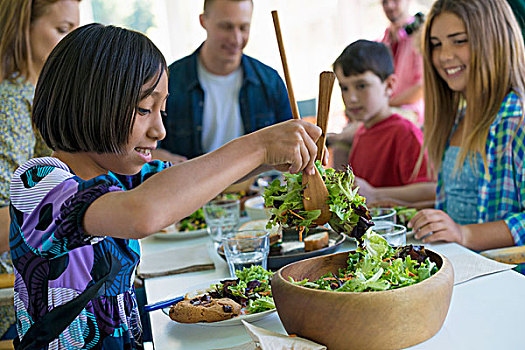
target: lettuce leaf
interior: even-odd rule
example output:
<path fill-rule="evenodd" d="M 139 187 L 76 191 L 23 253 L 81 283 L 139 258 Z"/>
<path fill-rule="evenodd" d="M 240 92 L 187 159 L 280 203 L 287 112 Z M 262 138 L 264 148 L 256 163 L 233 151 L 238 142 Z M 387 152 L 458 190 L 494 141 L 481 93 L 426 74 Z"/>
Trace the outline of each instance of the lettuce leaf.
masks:
<path fill-rule="evenodd" d="M 328 223 L 333 230 L 359 239 L 372 224 L 370 215 L 365 203 L 366 199 L 357 193 L 358 188 L 354 186 L 354 175 L 350 167 L 338 172 L 331 168 L 325 169 L 321 166 L 320 162 L 316 160 L 316 165 L 326 185 L 329 195 L 328 203 L 332 215 Z M 320 210 L 306 211 L 303 204 L 304 188 L 302 184 L 302 174 L 294 174 L 284 173 L 284 185 L 277 178 L 264 190 L 263 195 L 265 206 L 269 208 L 272 215 L 268 224 L 268 228 L 275 225 L 280 225 L 286 228 L 304 228 L 306 233 L 309 227 L 314 226 L 314 222 L 320 215 Z"/>
<path fill-rule="evenodd" d="M 356 292 L 379 291 L 399 288 L 420 282 L 430 277 L 438 271 L 436 264 L 429 259 L 423 247 L 409 245 L 397 248 L 390 247 L 385 239 L 369 229 L 364 237 L 366 247 L 358 247 L 355 252 L 350 252 L 347 261 L 348 265 L 346 269 L 340 269 L 337 276 L 332 273 L 327 274 L 315 281 L 304 280 L 298 281 L 290 280 L 294 283 L 308 288 L 346 292 Z M 417 260 L 411 257 L 417 255 Z"/>

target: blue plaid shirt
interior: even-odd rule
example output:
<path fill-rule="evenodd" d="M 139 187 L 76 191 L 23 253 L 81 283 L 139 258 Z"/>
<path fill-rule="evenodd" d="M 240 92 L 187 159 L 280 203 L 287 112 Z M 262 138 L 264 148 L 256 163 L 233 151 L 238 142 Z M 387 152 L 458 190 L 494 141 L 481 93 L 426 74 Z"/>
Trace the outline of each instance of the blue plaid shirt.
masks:
<path fill-rule="evenodd" d="M 479 169 L 477 216 L 472 223 L 483 223 L 504 220 L 511 232 L 515 245 L 525 245 L 525 171 L 524 167 L 525 149 L 525 132 L 523 124 L 523 106 L 518 95 L 514 92 L 510 92 L 505 98 L 489 130 L 485 149 L 486 153 L 488 173 L 484 166 Z M 442 169 L 439 170 L 437 187 L 436 208 L 446 212 Z"/>

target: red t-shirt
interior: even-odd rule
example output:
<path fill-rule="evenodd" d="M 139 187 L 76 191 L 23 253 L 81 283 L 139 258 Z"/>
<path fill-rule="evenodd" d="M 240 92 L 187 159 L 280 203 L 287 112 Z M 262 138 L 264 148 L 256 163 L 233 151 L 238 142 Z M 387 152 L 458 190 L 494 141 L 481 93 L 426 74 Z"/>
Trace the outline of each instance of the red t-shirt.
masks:
<path fill-rule="evenodd" d="M 411 122 L 396 114 L 394 114 L 384 120 L 379 122 L 368 129 L 362 125 L 357 131 L 355 135 L 349 161 L 355 175 L 364 179 L 375 187 L 399 186 L 412 183 L 430 181 L 427 175 L 427 157 L 424 158 L 418 174 L 415 178 L 411 179 L 412 173 L 418 158 L 423 142 L 423 132 Z"/>

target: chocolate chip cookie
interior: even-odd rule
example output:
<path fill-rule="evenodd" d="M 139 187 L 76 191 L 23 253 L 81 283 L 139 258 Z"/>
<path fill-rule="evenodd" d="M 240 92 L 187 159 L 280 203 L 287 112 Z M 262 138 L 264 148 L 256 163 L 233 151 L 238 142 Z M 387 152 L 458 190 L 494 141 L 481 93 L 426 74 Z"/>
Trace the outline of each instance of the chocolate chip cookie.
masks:
<path fill-rule="evenodd" d="M 238 315 L 241 311 L 241 305 L 229 298 L 225 298 L 213 299 L 208 293 L 202 296 L 190 299 L 186 299 L 174 305 L 170 308 L 169 315 L 172 320 L 182 323 L 215 322 L 229 319 Z"/>

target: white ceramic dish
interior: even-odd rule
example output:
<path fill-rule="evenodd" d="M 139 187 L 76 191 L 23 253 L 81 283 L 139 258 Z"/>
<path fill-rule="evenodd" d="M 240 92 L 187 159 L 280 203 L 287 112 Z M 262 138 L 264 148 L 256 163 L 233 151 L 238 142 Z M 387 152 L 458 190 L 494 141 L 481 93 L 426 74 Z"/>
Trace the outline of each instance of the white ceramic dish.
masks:
<path fill-rule="evenodd" d="M 163 229 L 167 232 L 159 232 L 152 235 L 154 237 L 159 239 L 172 240 L 195 238 L 207 235 L 208 234 L 207 229 L 203 229 L 190 231 L 178 231 L 175 226 L 175 223 Z"/>
<path fill-rule="evenodd" d="M 244 206 L 245 210 L 247 214 L 252 220 L 267 219 L 271 217 L 270 209 L 264 207 L 264 200 L 261 195 L 256 197 L 250 198 L 245 201 Z"/>
<path fill-rule="evenodd" d="M 240 315 L 240 316 L 230 319 L 222 321 L 207 323 L 203 322 L 197 323 L 180 323 L 173 321 L 174 322 L 181 325 L 194 325 L 216 327 L 229 326 L 233 326 L 242 325 L 242 320 L 250 322 L 254 322 L 266 317 L 276 311 L 275 309 L 265 311 L 253 314 Z M 185 295 L 191 295 L 192 297 L 198 295 L 207 291 L 209 287 L 213 284 L 220 283 L 220 280 L 216 280 L 194 286 L 189 288 L 182 294 Z M 169 313 L 170 307 L 162 308 L 162 312 L 169 318 Z M 174 295 L 167 296 L 166 299 L 174 298 L 178 295 Z"/>

